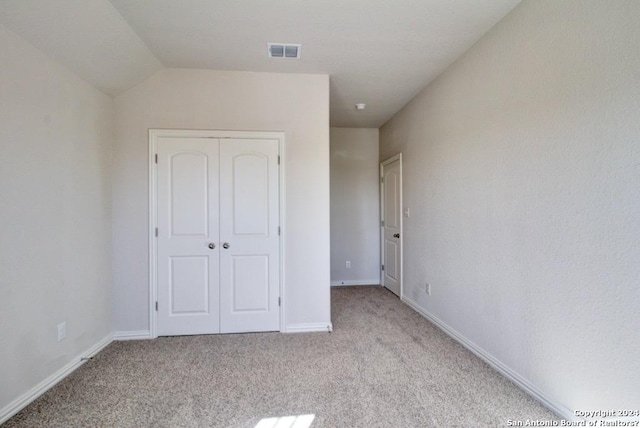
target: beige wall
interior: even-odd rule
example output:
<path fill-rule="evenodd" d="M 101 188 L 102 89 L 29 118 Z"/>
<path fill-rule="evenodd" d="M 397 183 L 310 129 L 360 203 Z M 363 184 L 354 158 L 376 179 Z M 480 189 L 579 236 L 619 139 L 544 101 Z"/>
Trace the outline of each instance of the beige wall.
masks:
<path fill-rule="evenodd" d="M 331 188 L 331 284 L 337 285 L 380 284 L 380 279 L 379 170 L 379 152 L 378 129 L 354 128 L 330 128 Z M 346 261 L 350 261 L 351 268 L 346 268 Z"/>
<path fill-rule="evenodd" d="M 175 69 L 166 69 L 116 98 L 116 137 L 114 167 L 114 313 L 116 333 L 131 332 L 143 334 L 149 330 L 148 189 L 148 128 L 243 130 L 256 131 L 284 131 L 286 135 L 286 234 L 285 275 L 286 323 L 288 328 L 326 328 L 330 321 L 329 294 L 330 273 L 329 224 L 329 81 L 328 75 L 262 73 Z"/>
<path fill-rule="evenodd" d="M 112 331 L 111 264 L 111 174 L 113 103 L 111 99 L 74 76 L 11 32 L 0 26 L 0 201 L 0 327 L 0 422 L 11 413 L 20 397 L 60 370 L 79 363 L 80 355 L 105 339 L 109 340 Z M 57 342 L 57 323 L 66 322 L 66 339 Z"/>
<path fill-rule="evenodd" d="M 503 365 L 564 411 L 636 408 L 640 400 L 640 316 L 640 199 L 638 191 L 640 180 L 640 78 L 639 24 L 640 1 L 536 0 L 522 3 L 381 129 L 381 159 L 401 151 L 404 159 L 404 206 L 411 208 L 411 218 L 405 219 L 405 296 Z M 424 293 L 424 281 L 432 283 L 431 296 Z"/>

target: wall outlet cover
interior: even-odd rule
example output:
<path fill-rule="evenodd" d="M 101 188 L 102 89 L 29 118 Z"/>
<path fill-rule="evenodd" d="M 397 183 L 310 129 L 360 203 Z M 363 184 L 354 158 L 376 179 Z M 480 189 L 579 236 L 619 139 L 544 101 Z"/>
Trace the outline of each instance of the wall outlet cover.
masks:
<path fill-rule="evenodd" d="M 62 341 L 66 336 L 66 322 L 61 322 L 63 323 L 58 324 L 57 328 L 58 336 L 58 342 Z"/>

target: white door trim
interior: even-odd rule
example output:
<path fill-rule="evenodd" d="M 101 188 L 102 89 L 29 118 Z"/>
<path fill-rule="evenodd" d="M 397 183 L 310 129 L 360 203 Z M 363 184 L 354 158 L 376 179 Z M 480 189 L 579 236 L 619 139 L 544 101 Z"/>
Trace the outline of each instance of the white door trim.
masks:
<path fill-rule="evenodd" d="M 285 133 L 280 132 L 205 130 L 149 129 L 149 136 L 149 281 L 149 322 L 150 338 L 157 338 L 157 313 L 155 309 L 157 298 L 157 242 L 155 235 L 157 224 L 157 166 L 155 157 L 158 137 L 210 138 L 223 139 L 229 138 L 240 139 L 262 139 L 277 140 L 279 144 L 280 165 L 279 170 L 279 213 L 280 235 L 280 282 L 279 286 L 281 303 L 280 308 L 280 332 L 286 331 L 285 314 L 286 299 L 285 294 L 285 275 L 286 209 L 285 190 L 286 186 L 285 169 L 286 164 Z"/>
<path fill-rule="evenodd" d="M 381 162 L 379 171 L 380 175 L 380 179 L 379 183 L 380 187 L 380 217 L 381 221 L 380 226 L 380 246 L 381 264 L 384 264 L 385 259 L 384 248 L 384 228 L 382 225 L 382 221 L 384 221 L 384 187 L 382 184 L 382 179 L 384 172 L 384 167 L 389 164 L 399 160 L 400 180 L 400 193 L 399 191 L 401 213 L 400 214 L 400 273 L 400 299 L 403 300 L 403 282 L 404 278 L 403 263 L 403 242 L 404 238 L 403 227 L 403 223 L 404 211 L 402 186 L 403 172 L 402 153 L 399 153 Z M 380 282 L 383 287 L 384 285 L 384 273 L 380 268 Z"/>

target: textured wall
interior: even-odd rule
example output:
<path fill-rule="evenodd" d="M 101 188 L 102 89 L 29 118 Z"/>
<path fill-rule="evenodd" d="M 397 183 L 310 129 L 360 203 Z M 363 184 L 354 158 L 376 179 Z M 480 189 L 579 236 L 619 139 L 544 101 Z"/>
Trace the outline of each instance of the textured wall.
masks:
<path fill-rule="evenodd" d="M 333 285 L 376 284 L 380 283 L 379 171 L 379 129 L 355 128 L 330 128 L 331 185 L 331 280 Z M 351 261 L 351 268 L 346 268 L 346 260 Z"/>
<path fill-rule="evenodd" d="M 67 365 L 79 361 L 79 355 L 111 335 L 112 328 L 111 219 L 111 175 L 113 102 L 110 98 L 84 82 L 0 25 L 0 327 L 0 419 L 4 416 L 6 406 Z M 57 323 L 66 322 L 66 339 L 57 342 Z"/>
<path fill-rule="evenodd" d="M 116 98 L 116 130 L 114 158 L 114 309 L 115 328 L 117 332 L 149 330 L 148 199 L 148 128 L 182 129 L 208 129 L 262 131 L 284 131 L 286 135 L 286 229 L 285 277 L 286 321 L 288 326 L 321 325 L 330 323 L 329 290 L 330 277 L 329 204 L 329 80 L 327 75 L 259 73 L 203 70 L 166 69 Z"/>
<path fill-rule="evenodd" d="M 638 188 L 640 181 L 640 25 L 640 1 L 537 0 L 523 2 L 381 129 L 381 160 L 401 151 L 404 159 L 404 205 L 411 208 L 411 218 L 405 219 L 405 295 L 514 371 L 554 402 L 569 409 L 637 408 L 640 401 L 640 198 Z M 432 283 L 431 296 L 424 293 L 424 281 Z"/>

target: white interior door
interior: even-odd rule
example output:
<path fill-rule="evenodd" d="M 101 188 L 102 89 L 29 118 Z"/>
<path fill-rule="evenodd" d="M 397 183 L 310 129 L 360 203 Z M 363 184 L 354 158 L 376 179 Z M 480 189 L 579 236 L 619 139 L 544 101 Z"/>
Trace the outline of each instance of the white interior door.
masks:
<path fill-rule="evenodd" d="M 159 336 L 243 332 L 276 331 L 280 329 L 279 151 L 279 140 L 181 137 L 158 137 L 156 141 L 157 163 L 156 175 L 157 225 L 157 316 L 156 331 Z"/>
<path fill-rule="evenodd" d="M 383 233 L 383 244 L 382 248 L 383 256 L 383 285 L 398 296 L 401 296 L 402 254 L 401 227 L 402 221 L 401 202 L 401 160 L 397 159 L 390 162 L 383 162 L 382 167 L 382 180 L 383 205 L 382 209 Z"/>
<path fill-rule="evenodd" d="M 238 332 L 279 331 L 279 264 L 279 180 L 278 163 L 279 145 L 276 140 L 257 140 L 223 139 L 220 145 L 220 215 L 221 247 L 220 251 L 221 273 L 221 333 Z"/>
<path fill-rule="evenodd" d="M 219 333 L 219 263 L 218 150 L 219 140 L 204 138 L 185 138 L 163 137 L 157 139 L 157 224 L 158 228 L 157 249 L 157 335 L 181 335 Z"/>

